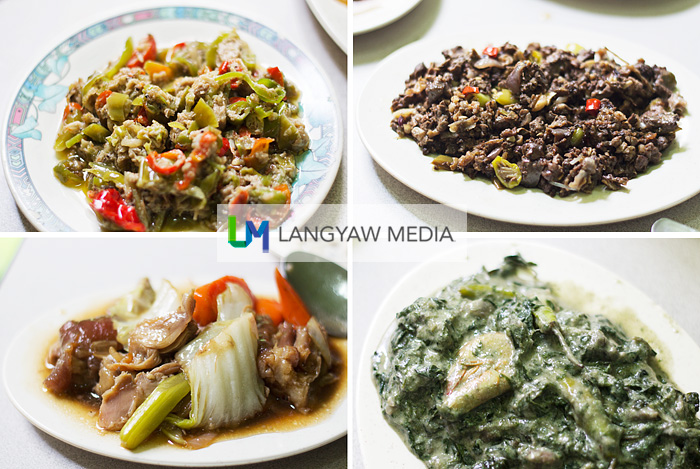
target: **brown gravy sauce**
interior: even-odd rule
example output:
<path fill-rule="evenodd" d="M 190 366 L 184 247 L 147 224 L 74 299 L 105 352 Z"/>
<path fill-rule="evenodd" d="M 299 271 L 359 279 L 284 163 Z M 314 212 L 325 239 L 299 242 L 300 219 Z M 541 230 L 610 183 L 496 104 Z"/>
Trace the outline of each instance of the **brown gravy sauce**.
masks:
<path fill-rule="evenodd" d="M 337 381 L 320 389 L 313 390 L 311 397 L 311 411 L 307 413 L 298 412 L 289 402 L 269 395 L 263 412 L 232 429 L 217 430 L 215 438 L 209 444 L 227 440 L 242 438 L 258 434 L 288 432 L 301 428 L 315 425 L 329 417 L 345 398 L 347 390 L 347 339 L 328 337 L 334 364 L 330 371 L 338 377 Z M 88 401 L 80 398 L 57 396 L 44 389 L 48 398 L 53 399 L 56 406 L 69 417 L 78 419 L 102 435 L 113 434 L 117 436 L 117 432 L 105 431 L 97 425 L 99 403 L 97 399 Z M 170 443 L 165 436 L 158 431 L 138 447 L 139 451 L 165 444 L 169 444 L 185 449 L 189 448 Z M 58 337 L 58 332 L 51 342 L 47 345 L 46 352 L 38 366 L 38 375 L 41 382 L 51 373 L 45 360 L 52 345 Z M 109 302 L 102 307 L 98 307 L 74 317 L 75 321 L 94 318 L 105 314 L 106 308 L 113 303 Z M 201 434 L 196 431 L 188 431 L 188 437 L 195 437 Z"/>

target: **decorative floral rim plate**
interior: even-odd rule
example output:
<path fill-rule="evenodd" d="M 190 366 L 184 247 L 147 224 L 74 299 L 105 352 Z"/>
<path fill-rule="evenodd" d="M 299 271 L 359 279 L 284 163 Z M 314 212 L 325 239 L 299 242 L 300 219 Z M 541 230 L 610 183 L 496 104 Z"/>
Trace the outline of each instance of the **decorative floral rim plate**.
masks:
<path fill-rule="evenodd" d="M 496 268 L 508 254 L 520 253 L 526 260 L 537 263 L 538 279 L 557 285 L 570 304 L 566 305 L 588 314 L 603 314 L 622 324 L 628 335 L 644 337 L 659 354 L 660 364 L 679 388 L 686 392 L 700 390 L 700 375 L 694 372 L 700 359 L 700 348 L 686 332 L 659 306 L 643 292 L 606 268 L 572 253 L 543 245 L 504 241 L 474 243 L 451 250 L 420 265 L 400 279 L 388 294 L 375 314 L 362 350 L 356 386 L 357 433 L 364 464 L 367 469 L 393 467 L 405 469 L 420 469 L 426 466 L 408 448 L 396 432 L 383 417 L 378 394 L 373 379 L 371 358 L 383 339 L 385 333 L 393 324 L 397 313 L 420 297 L 430 296 L 457 278 L 478 273 L 482 267 Z"/>
<path fill-rule="evenodd" d="M 366 148 L 377 163 L 395 178 L 413 190 L 429 198 L 459 210 L 490 219 L 520 224 L 552 226 L 583 226 L 622 221 L 640 217 L 670 208 L 700 193 L 700 182 L 693 171 L 688 170 L 700 150 L 697 135 L 697 117 L 700 113 L 700 79 L 683 65 L 664 54 L 616 37 L 590 31 L 548 26 L 528 27 L 504 25 L 495 32 L 477 29 L 450 36 L 442 36 L 419 41 L 398 50 L 381 62 L 359 97 L 356 115 L 358 132 Z M 497 190 L 487 179 L 471 179 L 462 173 L 432 170 L 431 157 L 424 156 L 416 143 L 408 138 L 400 139 L 390 127 L 392 100 L 405 89 L 404 82 L 420 61 L 441 61 L 441 51 L 458 46 L 480 48 L 491 44 L 500 45 L 507 41 L 524 48 L 531 42 L 564 47 L 572 42 L 590 48 L 608 47 L 612 52 L 629 61 L 644 58 L 648 63 L 667 67 L 677 78 L 678 88 L 688 103 L 688 113 L 681 120 L 676 140 L 664 154 L 662 162 L 628 183 L 626 190 L 608 191 L 599 186 L 590 194 L 574 194 L 564 198 L 553 198 L 538 189 Z"/>
<path fill-rule="evenodd" d="M 325 75 L 309 56 L 275 31 L 257 22 L 233 13 L 198 7 L 162 7 L 127 13 L 93 24 L 62 42 L 44 57 L 24 82 L 9 106 L 9 112 L 2 130 L 2 162 L 10 189 L 19 207 L 31 223 L 41 231 L 99 231 L 99 225 L 82 192 L 65 187 L 54 178 L 52 169 L 56 162 L 53 142 L 58 129 L 68 86 L 80 77 L 85 78 L 121 53 L 126 38 L 132 36 L 137 39 L 151 33 L 160 44 L 171 44 L 193 40 L 210 41 L 223 31 L 235 27 L 256 54 L 260 63 L 279 66 L 302 92 L 301 105 L 304 111 L 304 121 L 311 140 L 311 149 L 297 159 L 299 174 L 292 187 L 292 212 L 287 223 L 300 224 L 308 220 L 330 190 L 341 160 L 343 132 L 339 110 Z"/>

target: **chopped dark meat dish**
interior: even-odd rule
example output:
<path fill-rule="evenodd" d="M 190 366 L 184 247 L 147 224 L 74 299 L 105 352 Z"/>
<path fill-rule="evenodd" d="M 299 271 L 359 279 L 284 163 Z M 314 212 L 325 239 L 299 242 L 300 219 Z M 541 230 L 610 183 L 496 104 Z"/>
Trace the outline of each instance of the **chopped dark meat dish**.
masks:
<path fill-rule="evenodd" d="M 331 352 L 327 333 L 300 301 L 285 279 L 277 272 L 280 301 L 255 297 L 243 279 L 226 276 L 182 295 L 166 280 L 156 292 L 146 278 L 133 291 L 110 306 L 103 317 L 78 322 L 70 321 L 60 328 L 60 338 L 50 350 L 47 363 L 52 370 L 43 383 L 51 393 L 99 405 L 97 425 L 104 430 L 119 431 L 123 446 L 133 450 L 154 431 L 164 434 L 171 442 L 196 449 L 211 443 L 216 431 L 237 427 L 276 406 L 282 406 L 302 414 L 312 412 L 321 401 L 320 394 L 338 380 L 343 360 Z"/>
<path fill-rule="evenodd" d="M 499 47 L 486 47 L 482 53 L 458 47 L 442 52 L 445 59 L 442 63 L 419 64 L 407 80 L 404 92 L 392 102 L 393 119 L 390 126 L 399 136 L 414 139 L 424 154 L 436 154 L 433 164 L 435 168 L 466 173 L 470 178 L 484 177 L 490 179 L 500 188 L 539 188 L 550 196 L 589 193 L 600 184 L 611 190 L 617 190 L 652 166 L 660 163 L 664 152 L 672 143 L 687 105 L 677 90 L 675 76 L 663 67 L 647 65 L 642 58 L 634 64 L 618 64 L 606 48 L 596 52 L 573 45 L 564 50 L 532 43 L 524 50 L 507 43 Z"/>

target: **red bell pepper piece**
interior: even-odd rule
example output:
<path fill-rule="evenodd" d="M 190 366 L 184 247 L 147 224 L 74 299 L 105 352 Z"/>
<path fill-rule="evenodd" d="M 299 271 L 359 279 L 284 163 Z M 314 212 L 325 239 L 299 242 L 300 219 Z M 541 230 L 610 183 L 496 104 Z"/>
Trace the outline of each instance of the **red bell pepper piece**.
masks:
<path fill-rule="evenodd" d="M 186 163 L 186 158 L 184 154 L 181 150 L 176 149 L 160 154 L 154 151 L 153 151 L 147 155 L 147 163 L 152 170 L 163 175 L 168 175 L 172 174 L 182 167 Z M 170 161 L 173 163 L 168 163 L 165 161 Z"/>
<path fill-rule="evenodd" d="M 466 95 L 475 94 L 476 94 L 480 92 L 479 88 L 470 86 L 466 86 L 462 91 L 462 94 Z"/>
<path fill-rule="evenodd" d="M 278 83 L 280 86 L 284 86 L 284 78 L 282 73 L 279 69 L 278 67 L 269 67 L 271 68 L 267 68 L 267 72 L 271 79 Z"/>
<path fill-rule="evenodd" d="M 201 327 L 217 320 L 218 310 L 216 303 L 216 297 L 227 289 L 227 283 L 233 283 L 242 287 L 251 298 L 253 302 L 253 308 L 257 311 L 257 300 L 244 280 L 240 278 L 231 276 L 224 276 L 208 284 L 203 285 L 194 290 L 195 308 L 193 314 L 193 318 Z"/>
<path fill-rule="evenodd" d="M 133 68 L 136 67 L 143 67 L 144 63 L 150 60 L 152 61 L 156 59 L 157 53 L 156 43 L 154 37 L 149 34 L 146 38 L 141 41 L 127 63 L 127 67 Z"/>
<path fill-rule="evenodd" d="M 483 50 L 483 54 L 484 54 L 490 57 L 495 58 L 498 56 L 499 52 L 499 47 L 489 46 Z"/>
<path fill-rule="evenodd" d="M 311 316 L 303 302 L 297 293 L 285 278 L 281 274 L 278 269 L 275 269 L 275 276 L 280 298 L 280 302 L 282 306 L 282 314 L 285 320 L 294 325 L 301 326 L 305 326 L 310 319 Z"/>
<path fill-rule="evenodd" d="M 599 99 L 593 98 L 589 98 L 591 99 L 587 99 L 586 104 L 585 111 L 590 115 L 594 117 L 598 115 L 599 109 L 600 111 L 601 102 Z"/>
<path fill-rule="evenodd" d="M 266 315 L 271 318 L 274 325 L 279 325 L 284 319 L 282 312 L 282 306 L 278 301 L 267 299 L 262 298 L 257 300 L 256 314 L 261 315 Z"/>
<path fill-rule="evenodd" d="M 116 189 L 110 188 L 99 191 L 96 193 L 92 192 L 88 194 L 91 198 L 90 204 L 94 211 L 103 217 L 113 222 L 118 226 L 128 231 L 135 231 L 142 232 L 146 231 L 144 225 L 139 218 L 135 208 L 127 204 Z"/>

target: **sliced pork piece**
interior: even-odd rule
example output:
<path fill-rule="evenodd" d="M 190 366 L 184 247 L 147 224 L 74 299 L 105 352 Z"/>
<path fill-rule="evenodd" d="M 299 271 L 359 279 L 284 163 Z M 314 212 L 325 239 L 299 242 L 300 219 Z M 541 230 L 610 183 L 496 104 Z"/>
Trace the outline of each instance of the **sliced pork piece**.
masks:
<path fill-rule="evenodd" d="M 116 331 L 110 318 L 106 317 L 102 317 L 94 319 L 75 322 L 70 320 L 61 327 L 58 340 L 49 356 L 49 363 L 54 366 L 49 376 L 45 379 L 44 384 L 48 390 L 56 394 L 77 394 L 90 393 L 92 389 L 99 380 L 100 363 L 103 357 L 102 353 L 111 346 L 118 346 L 116 339 Z"/>
<path fill-rule="evenodd" d="M 273 395 L 290 401 L 300 411 L 309 411 L 309 395 L 312 384 L 327 370 L 330 363 L 324 365 L 324 356 L 327 350 L 322 350 L 315 342 L 307 327 L 298 327 L 286 322 L 281 323 L 276 332 L 265 319 L 258 319 L 260 338 L 257 362 L 258 366 L 258 372 Z M 325 339 L 325 332 L 319 327 L 312 332 L 316 337 L 320 332 Z"/>
<path fill-rule="evenodd" d="M 142 372 L 135 375 L 124 371 L 115 379 L 112 387 L 102 395 L 102 401 L 99 412 L 98 425 L 105 430 L 119 431 L 133 413 L 146 399 L 163 379 L 180 371 L 180 366 L 175 362 L 170 362 L 148 372 Z"/>
<path fill-rule="evenodd" d="M 141 321 L 131 330 L 128 340 L 128 353 L 120 360 L 108 366 L 112 371 L 138 371 L 152 368 L 160 364 L 162 360 L 162 356 L 176 351 L 187 343 L 197 333 L 197 325 L 192 319 L 192 312 L 194 307 L 193 296 L 189 293 L 183 296 L 182 305 L 172 312 L 162 311 L 155 317 L 150 317 Z"/>

